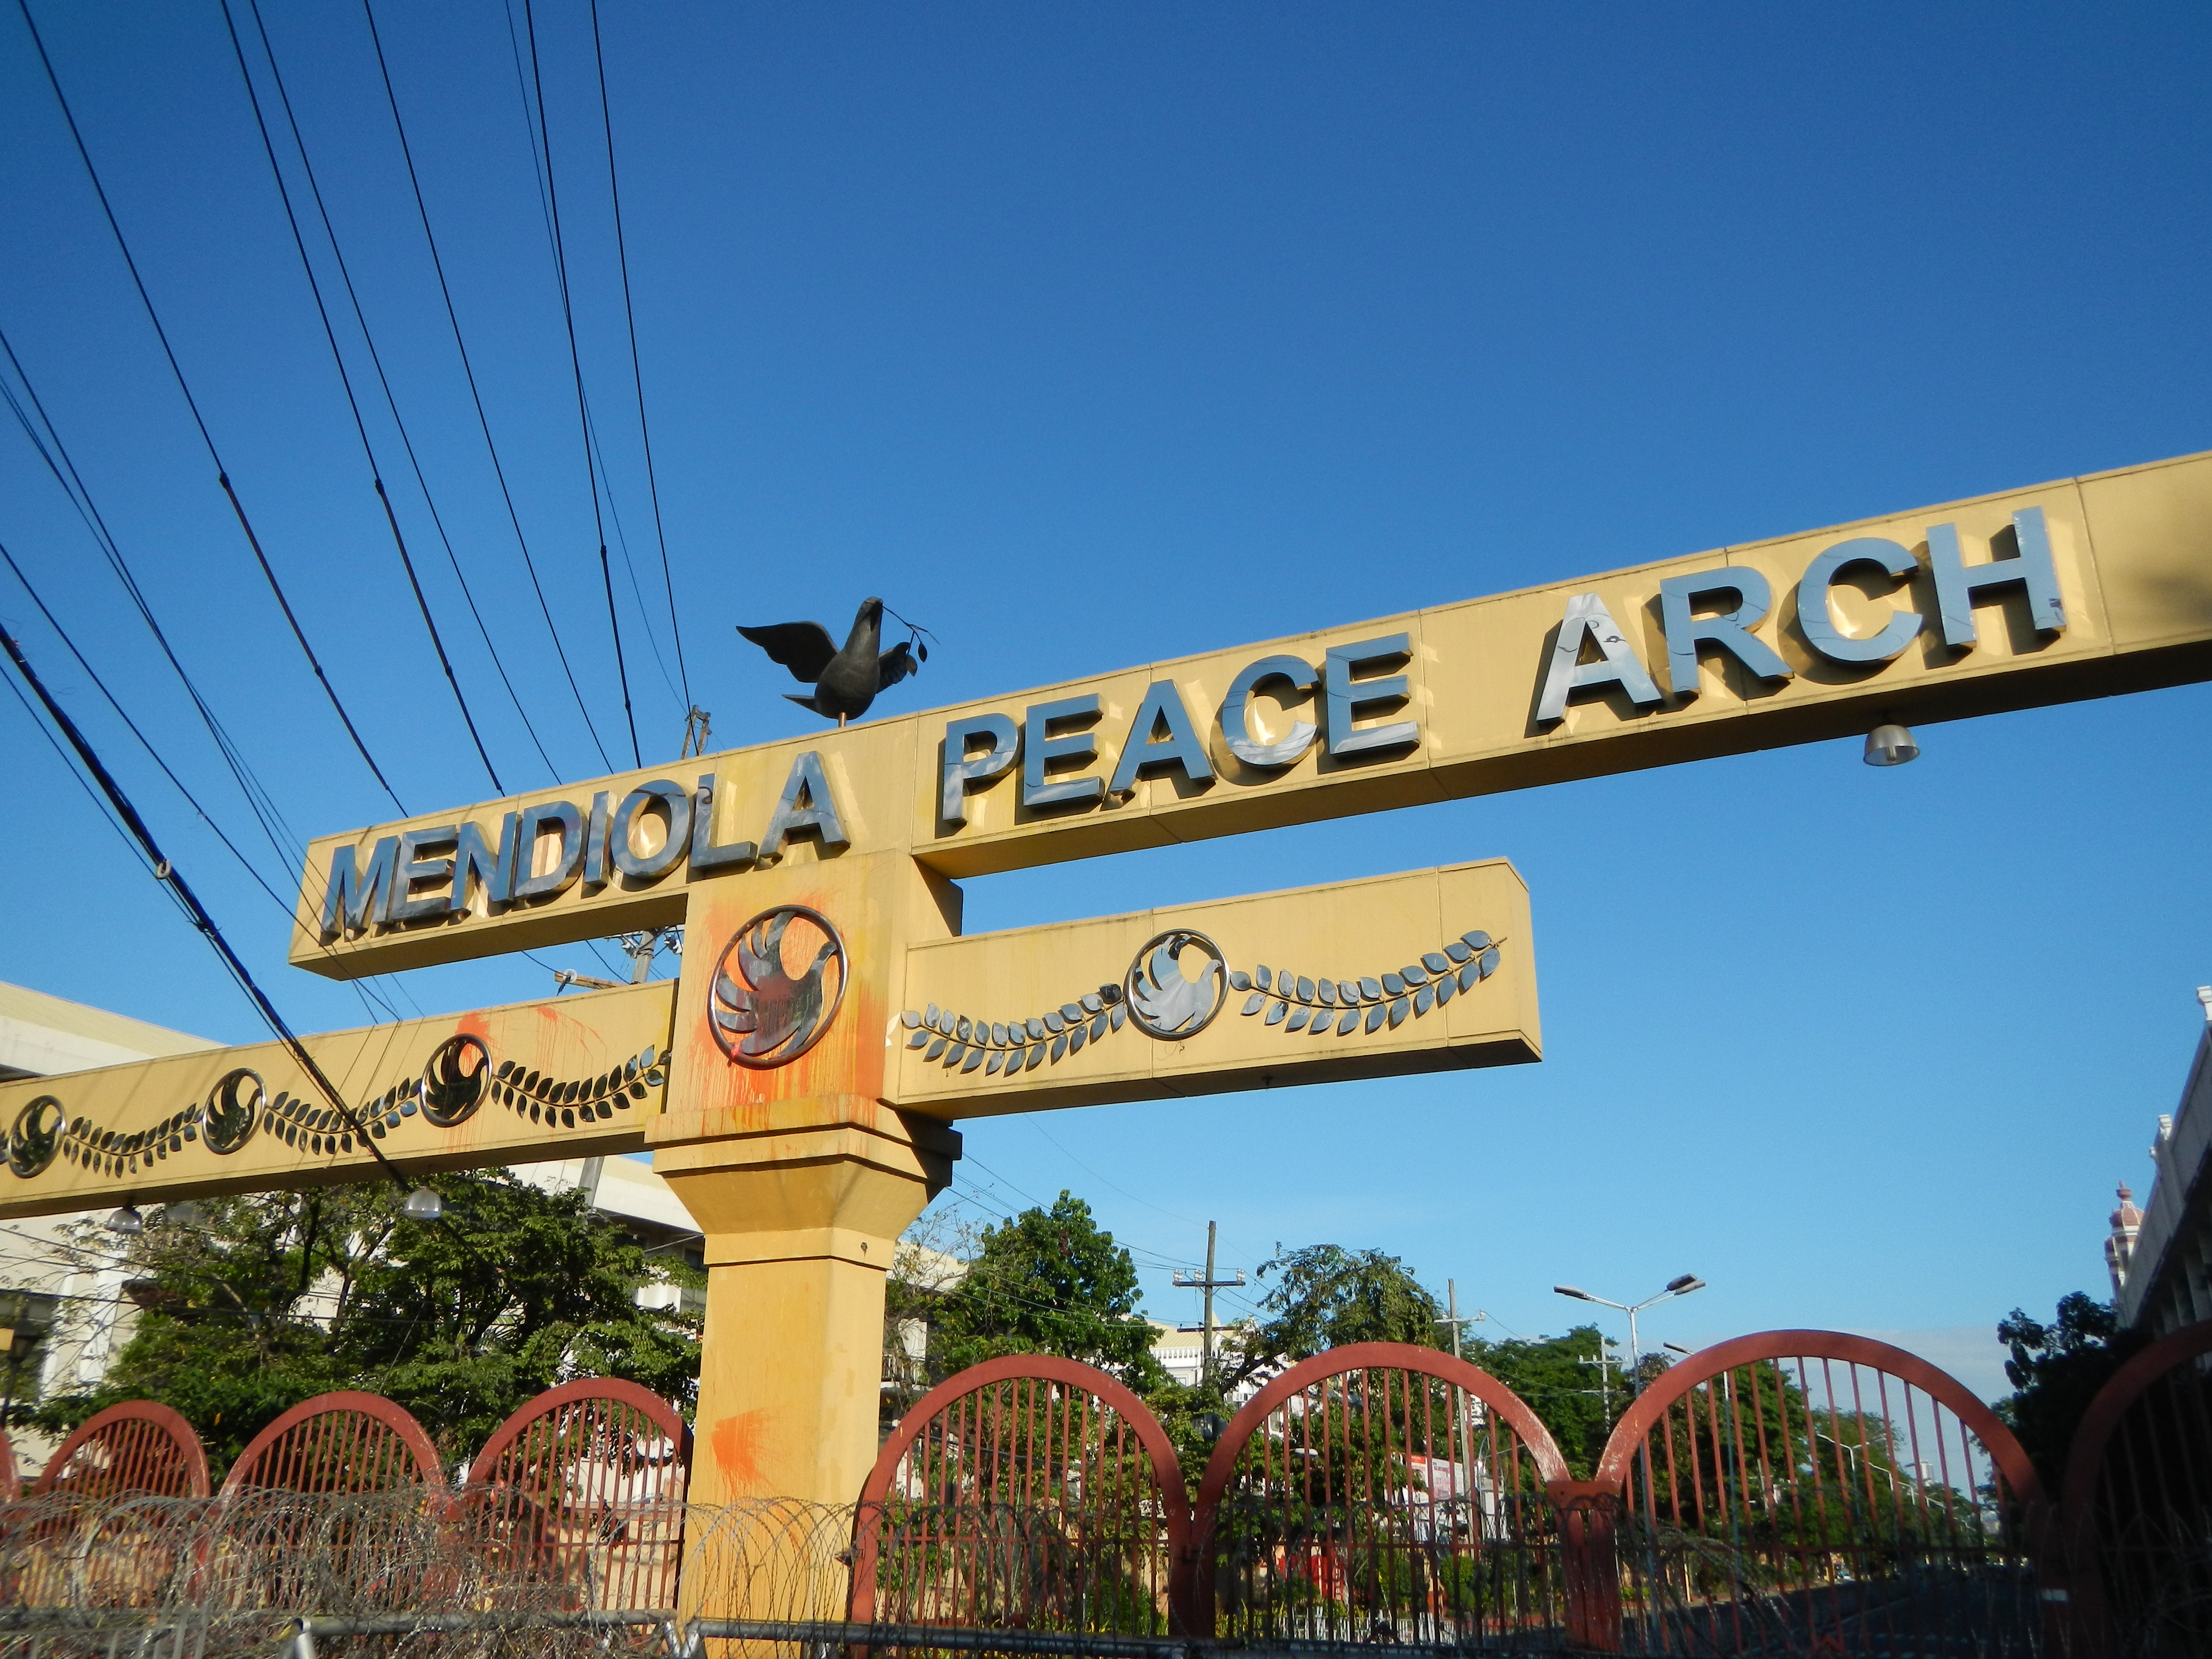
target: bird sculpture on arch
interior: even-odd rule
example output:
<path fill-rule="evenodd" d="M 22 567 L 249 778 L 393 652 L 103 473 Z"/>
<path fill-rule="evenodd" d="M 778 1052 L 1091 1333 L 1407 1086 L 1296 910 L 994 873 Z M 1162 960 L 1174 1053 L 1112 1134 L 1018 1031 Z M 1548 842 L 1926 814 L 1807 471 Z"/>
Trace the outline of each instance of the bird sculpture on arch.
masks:
<path fill-rule="evenodd" d="M 881 629 L 886 608 L 881 598 L 872 596 L 861 602 L 843 647 L 836 647 L 828 629 L 817 622 L 802 621 L 759 626 L 738 625 L 737 631 L 814 690 L 806 696 L 785 694 L 789 701 L 843 725 L 865 716 L 878 695 L 915 672 L 928 656 L 922 629 L 913 629 L 913 637 L 886 651 L 881 649 Z"/>

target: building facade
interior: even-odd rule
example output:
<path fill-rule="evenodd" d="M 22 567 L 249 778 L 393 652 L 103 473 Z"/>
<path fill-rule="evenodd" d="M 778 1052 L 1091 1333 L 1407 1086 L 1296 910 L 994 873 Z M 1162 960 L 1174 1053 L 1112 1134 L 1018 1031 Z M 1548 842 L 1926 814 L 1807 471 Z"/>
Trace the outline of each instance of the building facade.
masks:
<path fill-rule="evenodd" d="M 2196 993 L 2205 1014 L 2179 1103 L 2172 1114 L 2159 1118 L 2151 1151 L 2154 1180 L 2139 1212 L 2124 1185 L 2105 1247 L 2120 1323 L 2155 1337 L 2212 1317 L 2212 986 Z"/>

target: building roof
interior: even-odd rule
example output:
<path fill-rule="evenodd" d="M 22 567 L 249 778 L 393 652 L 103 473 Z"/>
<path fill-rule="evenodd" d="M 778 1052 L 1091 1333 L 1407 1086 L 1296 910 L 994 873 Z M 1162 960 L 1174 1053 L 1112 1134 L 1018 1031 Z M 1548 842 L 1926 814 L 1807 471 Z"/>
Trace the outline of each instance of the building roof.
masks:
<path fill-rule="evenodd" d="M 203 1038 L 13 984 L 0 982 L 0 1079 L 45 1076 L 213 1048 L 222 1045 Z"/>

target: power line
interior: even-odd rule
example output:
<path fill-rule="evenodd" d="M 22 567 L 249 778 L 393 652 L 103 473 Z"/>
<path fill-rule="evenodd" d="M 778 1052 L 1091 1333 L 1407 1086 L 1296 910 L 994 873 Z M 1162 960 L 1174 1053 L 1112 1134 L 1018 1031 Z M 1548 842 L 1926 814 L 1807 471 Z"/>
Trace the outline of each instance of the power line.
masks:
<path fill-rule="evenodd" d="M 44 437 L 3 380 L 0 386 L 12 412 L 100 547 L 110 568 L 175 672 L 264 833 L 281 860 L 290 865 L 303 856 L 304 849 L 265 788 L 258 781 L 174 652 L 107 526 L 4 331 L 0 329 L 0 344 L 46 430 Z"/>
<path fill-rule="evenodd" d="M 217 481 L 231 505 L 262 572 L 296 641 L 362 759 L 394 804 L 406 812 L 355 726 L 308 641 L 266 557 L 183 372 L 119 225 L 26 0 L 16 0 L 47 79 L 140 299 L 217 472 Z"/>
<path fill-rule="evenodd" d="M 0 544 L 0 556 L 48 625 L 124 725 L 204 823 L 289 921 L 294 908 L 276 890 L 210 815 L 149 740 L 57 618 L 3 544 Z M 357 980 L 350 981 L 373 1022 L 379 1018 L 379 1006 L 386 1018 L 398 1018 L 397 1011 L 366 982 Z M 82 787 L 82 780 L 72 766 L 67 769 Z"/>
<path fill-rule="evenodd" d="M 222 0 L 222 12 L 234 54 L 279 196 L 372 477 L 373 486 L 435 653 L 477 752 L 498 793 L 506 793 L 462 692 L 429 608 L 383 481 L 361 410 L 276 155 L 258 94 L 250 75 L 228 0 Z"/>
<path fill-rule="evenodd" d="M 544 764 L 556 780 L 560 776 L 505 668 L 444 525 L 374 340 L 328 210 L 257 1 L 251 0 L 255 26 L 311 194 L 391 416 L 454 577 L 499 678 Z"/>
<path fill-rule="evenodd" d="M 614 544 L 623 555 L 626 572 L 647 643 L 663 682 L 674 699 L 679 696 L 675 679 L 671 677 L 647 610 L 628 544 L 618 503 L 610 489 L 605 495 L 605 506 L 614 530 Z M 594 416 L 588 422 L 589 440 L 597 460 L 602 482 L 611 476 Z"/>
<path fill-rule="evenodd" d="M 642 446 L 656 533 L 684 699 L 689 707 L 691 698 L 681 641 L 680 622 L 674 598 L 646 408 L 626 253 L 626 249 L 597 0 L 592 0 L 590 8 L 597 73 L 607 154 L 609 184 Z"/>
<path fill-rule="evenodd" d="M 363 0 L 364 11 L 403 157 L 448 320 L 494 471 L 528 574 L 556 654 L 592 743 L 607 770 L 614 769 L 592 721 L 556 625 L 519 517 L 519 512 L 501 461 L 427 210 L 427 207 L 369 0 Z"/>
<path fill-rule="evenodd" d="M 376 1162 L 403 1191 L 407 1184 L 398 1169 L 368 1134 L 365 1126 L 292 1030 L 251 974 L 183 876 L 161 852 L 147 825 L 76 726 L 46 689 L 12 636 L 0 630 L 0 645 L 131 831 L 152 867 L 152 874 L 172 895 L 216 953 L 295 1062 L 330 1102 Z"/>
<path fill-rule="evenodd" d="M 612 586 L 610 559 L 599 497 L 598 474 L 592 453 L 588 416 L 558 210 L 557 190 L 550 148 L 550 124 L 545 112 L 532 0 L 524 0 L 524 16 L 529 41 L 532 83 L 536 90 L 538 137 L 544 157 L 544 181 L 550 224 L 556 277 L 572 362 L 586 466 L 586 476 L 599 541 L 599 552 L 620 686 L 633 747 L 634 763 L 642 766 Z"/>

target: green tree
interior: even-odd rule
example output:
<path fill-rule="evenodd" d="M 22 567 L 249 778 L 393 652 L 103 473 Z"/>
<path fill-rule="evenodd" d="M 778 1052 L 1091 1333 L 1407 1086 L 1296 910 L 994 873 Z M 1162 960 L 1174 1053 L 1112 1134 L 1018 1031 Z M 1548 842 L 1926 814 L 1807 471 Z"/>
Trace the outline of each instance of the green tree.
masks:
<path fill-rule="evenodd" d="M 1996 1407 L 1998 1414 L 2014 1432 L 2051 1492 L 2057 1492 L 2075 1433 L 2094 1395 L 2127 1360 L 2148 1345 L 2148 1338 L 2120 1327 L 2112 1304 L 2075 1291 L 2059 1299 L 2052 1324 L 2044 1325 L 2017 1308 L 1997 1326 L 1997 1334 L 2011 1351 L 2004 1369 L 2016 1392 Z"/>
<path fill-rule="evenodd" d="M 1002 1354 L 1032 1352 L 1056 1354 L 1101 1368 L 1143 1394 L 1164 1376 L 1151 1352 L 1155 1328 L 1137 1313 L 1139 1294 L 1136 1269 L 1128 1251 L 1097 1224 L 1087 1204 L 1063 1189 L 1049 1211 L 1037 1206 L 983 1230 L 966 1273 L 928 1308 L 930 1370 L 939 1378 Z"/>
<path fill-rule="evenodd" d="M 64 1430 L 117 1401 L 144 1398 L 171 1405 L 195 1425 L 217 1468 L 226 1468 L 252 1436 L 293 1404 L 333 1389 L 359 1389 L 392 1397 L 422 1421 L 449 1464 L 470 1455 L 501 1420 L 536 1393 L 575 1376 L 611 1376 L 636 1382 L 690 1408 L 697 1388 L 697 1319 L 636 1306 L 635 1291 L 650 1282 L 696 1283 L 696 1270 L 644 1251 L 616 1222 L 594 1212 L 581 1190 L 549 1194 L 501 1170 L 431 1178 L 447 1206 L 443 1222 L 424 1224 L 403 1216 L 400 1194 L 386 1182 L 202 1201 L 189 1226 L 158 1212 L 131 1249 L 130 1293 L 145 1311 L 98 1389 L 47 1400 L 35 1419 L 50 1431 Z M 87 1237 L 79 1247 L 112 1258 L 112 1244 Z"/>
<path fill-rule="evenodd" d="M 1261 1280 L 1275 1279 L 1260 1303 L 1266 1316 L 1242 1335 L 1226 1379 L 1233 1384 L 1282 1359 L 1296 1362 L 1331 1348 L 1359 1342 L 1391 1341 L 1430 1347 L 1439 1346 L 1441 1307 L 1401 1259 L 1375 1249 L 1349 1250 L 1334 1244 L 1318 1244 L 1278 1254 L 1256 1270 Z"/>
<path fill-rule="evenodd" d="M 1575 1479 L 1591 1478 L 1615 1419 L 1628 1405 L 1627 1381 L 1615 1372 L 1609 1384 L 1603 1382 L 1597 1360 L 1603 1351 L 1603 1336 L 1595 1326 L 1584 1323 L 1559 1336 L 1473 1341 L 1463 1346 L 1466 1358 L 1514 1390 L 1552 1433 Z"/>

